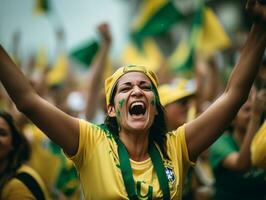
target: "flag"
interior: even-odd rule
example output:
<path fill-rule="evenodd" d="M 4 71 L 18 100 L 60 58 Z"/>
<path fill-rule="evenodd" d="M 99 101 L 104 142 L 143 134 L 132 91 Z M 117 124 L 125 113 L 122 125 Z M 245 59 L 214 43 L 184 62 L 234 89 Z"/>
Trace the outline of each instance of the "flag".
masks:
<path fill-rule="evenodd" d="M 94 40 L 94 41 L 87 42 L 87 43 L 74 49 L 70 54 L 70 57 L 77 61 L 85 67 L 83 68 L 88 68 L 92 62 L 95 56 L 96 55 L 99 48 L 99 46 L 98 42 Z"/>
<path fill-rule="evenodd" d="M 152 38 L 148 38 L 143 41 L 143 47 L 141 50 L 133 43 L 129 43 L 124 50 L 123 53 L 121 60 L 122 64 L 125 65 L 133 64 L 145 66 L 152 70 L 153 71 L 157 71 L 157 70 L 162 59 L 162 55 L 157 45 L 153 39 Z"/>
<path fill-rule="evenodd" d="M 39 49 L 36 56 L 36 63 L 35 65 L 38 70 L 43 71 L 46 67 L 48 63 L 47 58 L 47 54 L 45 48 L 42 47 L 40 48 Z"/>
<path fill-rule="evenodd" d="M 48 86 L 59 86 L 63 85 L 67 77 L 68 69 L 68 60 L 66 55 L 62 54 L 58 56 L 53 67 L 48 73 L 46 78 Z"/>
<path fill-rule="evenodd" d="M 131 34 L 131 36 L 134 42 L 140 47 L 142 43 L 145 38 L 157 35 L 163 33 L 167 31 L 176 23 L 182 18 L 182 15 L 178 11 L 174 5 L 172 1 L 164 0 L 145 0 L 142 5 L 141 8 L 140 12 L 136 19 L 133 23 Z"/>
<path fill-rule="evenodd" d="M 51 9 L 50 1 L 48 0 L 35 0 L 34 14 L 35 13 L 39 15 L 43 14 L 48 13 Z"/>
<path fill-rule="evenodd" d="M 203 12 L 204 10 L 202 4 L 195 12 L 193 15 L 193 17 L 189 32 L 189 36 L 185 35 L 184 37 L 179 43 L 176 49 L 173 54 L 172 54 L 168 60 L 169 65 L 172 70 L 176 72 L 190 73 L 192 71 L 194 63 L 195 52 L 197 47 L 198 47 L 199 41 L 202 35 Z"/>
<path fill-rule="evenodd" d="M 210 8 L 206 7 L 204 11 L 204 18 L 202 36 L 201 36 L 198 48 L 201 52 L 206 54 L 210 54 L 218 50 L 221 50 L 230 47 L 231 43 L 229 36 L 227 34 L 215 14 Z"/>
<path fill-rule="evenodd" d="M 192 22 L 189 38 L 186 38 L 181 41 L 174 52 L 170 57 L 168 61 L 170 66 L 174 71 L 181 72 L 191 71 L 194 66 L 194 59 L 196 51 L 202 53 L 200 54 L 210 55 L 219 50 L 227 48 L 232 44 L 229 37 L 224 30 L 222 26 L 214 13 L 211 9 L 207 7 L 202 4 L 196 11 L 194 14 L 194 18 Z"/>

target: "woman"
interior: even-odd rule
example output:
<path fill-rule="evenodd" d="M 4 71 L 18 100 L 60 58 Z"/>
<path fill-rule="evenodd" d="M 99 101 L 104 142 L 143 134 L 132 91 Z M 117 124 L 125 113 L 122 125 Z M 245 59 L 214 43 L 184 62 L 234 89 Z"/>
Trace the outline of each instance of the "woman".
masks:
<path fill-rule="evenodd" d="M 46 134 L 64 150 L 75 163 L 80 177 L 85 199 L 180 199 L 182 191 L 182 182 L 188 167 L 197 159 L 198 155 L 212 144 L 220 135 L 223 130 L 228 126 L 240 107 L 245 101 L 257 72 L 266 44 L 266 23 L 262 16 L 266 14 L 266 7 L 253 0 L 248 2 L 247 9 L 256 19 L 253 26 L 239 61 L 232 74 L 228 85 L 223 95 L 198 118 L 165 135 L 165 123 L 162 109 L 157 92 L 157 82 L 154 74 L 142 67 L 136 66 L 120 68 L 110 77 L 106 81 L 105 85 L 108 117 L 104 126 L 98 126 L 69 116 L 48 103 L 37 95 L 24 76 L 1 47 L 0 54 L 0 79 L 16 106 L 21 111 Z"/>
<path fill-rule="evenodd" d="M 25 164 L 29 158 L 30 154 L 30 150 L 29 145 L 27 141 L 23 135 L 18 131 L 14 123 L 13 119 L 11 115 L 5 112 L 0 112 L 0 199 L 3 200 L 23 199 L 27 200 L 32 199 L 32 200 L 39 199 L 48 199 L 48 195 L 45 187 L 39 175 L 31 168 Z"/>

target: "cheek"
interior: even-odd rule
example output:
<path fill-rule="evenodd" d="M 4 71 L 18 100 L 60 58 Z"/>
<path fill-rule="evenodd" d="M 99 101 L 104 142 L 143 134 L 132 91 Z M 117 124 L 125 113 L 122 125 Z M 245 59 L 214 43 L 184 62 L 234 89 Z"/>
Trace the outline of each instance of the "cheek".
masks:
<path fill-rule="evenodd" d="M 12 142 L 10 139 L 4 138 L 6 139 L 1 139 L 0 142 L 0 150 L 2 155 L 6 155 L 10 153 L 9 152 L 13 149 Z"/>

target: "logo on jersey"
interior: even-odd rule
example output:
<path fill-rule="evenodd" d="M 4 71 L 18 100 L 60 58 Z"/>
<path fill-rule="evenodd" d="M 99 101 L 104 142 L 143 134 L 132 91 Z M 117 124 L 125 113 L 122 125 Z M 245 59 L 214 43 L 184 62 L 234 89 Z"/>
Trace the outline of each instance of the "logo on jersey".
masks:
<path fill-rule="evenodd" d="M 165 170 L 166 175 L 169 182 L 172 183 L 176 180 L 176 178 L 172 168 L 166 167 Z"/>

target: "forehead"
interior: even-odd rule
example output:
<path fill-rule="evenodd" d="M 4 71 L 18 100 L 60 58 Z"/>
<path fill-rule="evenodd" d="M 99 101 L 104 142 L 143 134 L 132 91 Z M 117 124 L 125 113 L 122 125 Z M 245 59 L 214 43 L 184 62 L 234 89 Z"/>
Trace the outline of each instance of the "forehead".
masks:
<path fill-rule="evenodd" d="M 125 83 L 131 83 L 133 84 L 143 82 L 151 83 L 150 79 L 143 73 L 141 72 L 129 72 L 120 77 L 120 79 L 118 81 L 117 86 L 121 85 Z"/>

